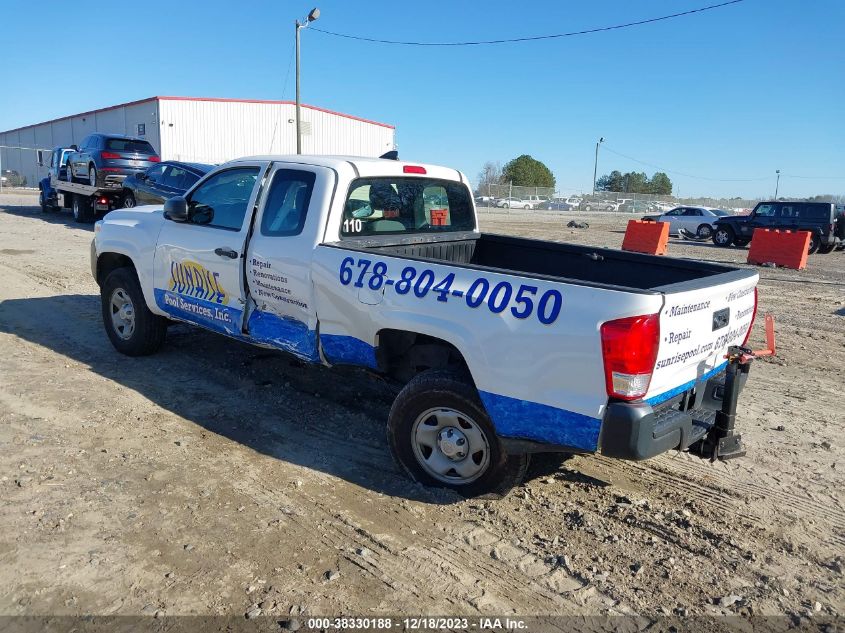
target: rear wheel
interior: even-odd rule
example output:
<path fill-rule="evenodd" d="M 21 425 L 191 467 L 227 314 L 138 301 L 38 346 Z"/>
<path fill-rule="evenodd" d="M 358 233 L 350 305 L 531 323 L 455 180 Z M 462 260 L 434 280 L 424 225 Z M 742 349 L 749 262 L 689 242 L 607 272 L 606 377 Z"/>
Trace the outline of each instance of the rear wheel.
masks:
<path fill-rule="evenodd" d="M 97 172 L 95 166 L 91 165 L 88 171 L 88 181 L 90 186 L 96 186 L 97 182 Z"/>
<path fill-rule="evenodd" d="M 820 245 L 820 239 L 819 235 L 815 233 L 811 233 L 810 238 L 808 249 L 808 254 L 812 254 L 816 253 L 819 249 Z"/>
<path fill-rule="evenodd" d="M 72 211 L 74 219 L 77 223 L 89 223 L 93 221 L 94 217 L 94 211 L 91 199 L 77 194 L 70 194 L 73 196 L 72 201 Z"/>
<path fill-rule="evenodd" d="M 584 206 L 584 210 L 588 212 L 592 210 L 592 206 L 588 204 Z"/>
<path fill-rule="evenodd" d="M 456 373 L 439 370 L 428 370 L 414 377 L 399 393 L 390 411 L 387 428 L 388 441 L 394 458 L 413 479 L 423 484 L 450 488 L 467 497 L 485 496 L 492 499 L 503 496 L 522 481 L 529 462 L 529 455 L 508 455 L 503 449 L 495 433 L 494 427 L 483 406 L 474 387 Z"/>
<path fill-rule="evenodd" d="M 136 206 L 136 201 L 134 196 L 132 192 L 126 189 L 123 196 L 123 208 L 132 208 Z"/>
<path fill-rule="evenodd" d="M 138 281 L 134 271 L 128 268 L 119 268 L 110 273 L 101 287 L 101 304 L 103 321 L 108 336 L 113 345 L 119 352 L 131 356 L 144 356 L 156 352 L 164 342 L 168 322 L 163 317 L 153 314 L 147 307 Z"/>
<path fill-rule="evenodd" d="M 719 227 L 714 231 L 712 239 L 715 245 L 723 247 L 728 247 L 734 242 L 735 238 L 734 231 L 728 227 Z"/>
<path fill-rule="evenodd" d="M 701 224 L 697 229 L 696 235 L 700 238 L 706 239 L 712 237 L 713 231 L 711 225 L 707 224 Z"/>

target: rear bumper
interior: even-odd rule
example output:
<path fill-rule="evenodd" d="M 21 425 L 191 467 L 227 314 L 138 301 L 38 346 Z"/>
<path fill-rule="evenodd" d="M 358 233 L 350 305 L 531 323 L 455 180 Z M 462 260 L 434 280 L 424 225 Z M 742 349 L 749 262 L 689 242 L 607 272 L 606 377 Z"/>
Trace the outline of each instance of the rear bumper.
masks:
<path fill-rule="evenodd" d="M 651 405 L 643 402 L 612 402 L 608 404 L 603 421 L 599 444 L 599 452 L 610 457 L 632 460 L 645 460 L 669 450 L 684 450 L 705 437 L 715 422 L 717 411 L 721 408 L 724 385 L 724 371 L 722 373 L 698 384 L 695 389 L 680 395 L 654 409 Z M 739 379 L 739 390 L 744 386 L 746 374 Z"/>

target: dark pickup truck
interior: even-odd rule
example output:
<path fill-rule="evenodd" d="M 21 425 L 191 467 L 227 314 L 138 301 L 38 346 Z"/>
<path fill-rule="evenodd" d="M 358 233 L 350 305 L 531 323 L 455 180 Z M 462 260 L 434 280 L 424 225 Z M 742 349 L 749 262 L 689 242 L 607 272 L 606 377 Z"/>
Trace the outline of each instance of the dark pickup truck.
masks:
<path fill-rule="evenodd" d="M 833 203 L 793 201 L 768 201 L 758 203 L 750 215 L 742 216 L 727 216 L 718 218 L 714 224 L 713 241 L 717 246 L 727 247 L 733 245 L 744 246 L 750 243 L 755 229 L 807 230 L 812 234 L 808 253 L 829 253 L 836 248 L 845 245 L 845 207 Z"/>

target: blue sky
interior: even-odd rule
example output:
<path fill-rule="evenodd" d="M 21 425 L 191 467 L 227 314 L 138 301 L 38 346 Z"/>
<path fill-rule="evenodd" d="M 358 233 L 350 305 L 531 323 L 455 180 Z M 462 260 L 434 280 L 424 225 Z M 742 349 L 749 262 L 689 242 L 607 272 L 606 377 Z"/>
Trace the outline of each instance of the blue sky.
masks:
<path fill-rule="evenodd" d="M 845 192 L 845 0 L 747 0 L 737 5 L 632 29 L 523 44 L 441 48 L 401 47 L 344 40 L 314 31 L 303 31 L 303 102 L 394 124 L 402 158 L 457 166 L 474 180 L 485 160 L 504 162 L 525 152 L 549 164 L 562 191 L 591 188 L 595 140 L 605 136 L 607 149 L 600 154 L 599 175 L 613 169 L 655 171 L 609 150 L 696 178 L 669 173 L 680 195 L 772 196 L 776 169 L 782 170 L 781 196 Z M 292 67 L 285 85 L 293 49 L 293 19 L 306 15 L 312 2 L 238 2 L 212 0 L 158 4 L 103 2 L 40 3 L 5 0 L 1 63 L 4 70 L 0 88 L 0 129 L 8 129 L 56 117 L 158 94 L 292 100 L 295 86 Z M 334 31 L 388 39 L 438 41 L 493 39 L 564 32 L 649 18 L 712 4 L 717 0 L 535 0 L 524 5 L 507 0 L 422 2 L 315 0 L 323 14 L 315 26 Z M 72 58 L 78 66 L 72 75 L 68 71 Z"/>

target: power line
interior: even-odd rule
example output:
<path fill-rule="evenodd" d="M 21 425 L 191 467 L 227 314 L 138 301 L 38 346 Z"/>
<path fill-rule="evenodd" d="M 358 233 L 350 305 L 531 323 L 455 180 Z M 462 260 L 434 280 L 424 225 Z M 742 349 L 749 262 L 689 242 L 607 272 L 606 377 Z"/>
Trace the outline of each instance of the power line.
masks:
<path fill-rule="evenodd" d="M 614 150 L 606 145 L 602 145 L 603 149 L 619 156 L 640 164 L 654 168 L 664 172 L 699 180 L 718 182 L 743 182 L 766 181 L 771 179 L 771 177 L 743 178 L 718 178 L 698 176 L 674 170 L 667 169 L 655 164 L 637 159 L 622 153 Z"/>
<path fill-rule="evenodd" d="M 667 15 L 621 24 L 577 31 L 555 34 L 505 39 L 476 41 L 452 42 L 429 42 L 388 40 L 340 33 L 325 30 L 312 26 L 311 30 L 337 37 L 382 44 L 416 46 L 472 46 L 514 43 L 562 38 L 616 30 L 658 22 L 712 10 L 740 3 L 745 0 L 730 0 L 725 2 Z"/>

